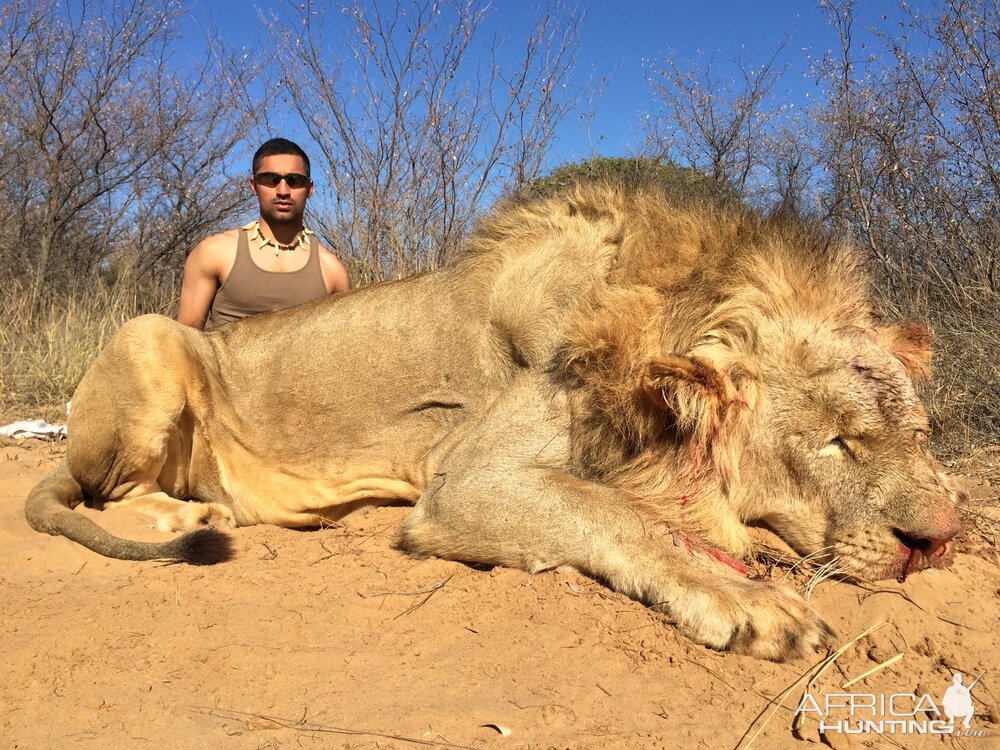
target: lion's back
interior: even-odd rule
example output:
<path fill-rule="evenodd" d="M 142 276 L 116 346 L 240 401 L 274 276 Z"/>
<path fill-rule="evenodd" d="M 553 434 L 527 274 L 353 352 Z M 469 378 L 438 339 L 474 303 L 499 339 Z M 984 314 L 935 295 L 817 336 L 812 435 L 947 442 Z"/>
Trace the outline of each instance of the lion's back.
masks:
<path fill-rule="evenodd" d="M 706 321 L 723 313 L 764 318 L 827 317 L 850 325 L 868 317 L 868 281 L 862 264 L 852 248 L 819 227 L 791 218 L 765 216 L 735 201 L 701 196 L 686 196 L 658 183 L 630 184 L 616 179 L 579 182 L 552 195 L 539 198 L 516 196 L 502 203 L 481 221 L 468 244 L 469 256 L 491 255 L 501 265 L 528 267 L 539 282 L 538 269 L 562 276 L 564 292 L 589 303 L 576 307 L 582 316 L 618 316 L 614 308 L 640 293 L 657 297 L 677 334 L 700 335 Z M 583 293 L 571 278 L 590 263 L 602 277 Z M 553 285 L 522 283 L 520 293 L 533 286 L 540 295 L 555 293 Z"/>

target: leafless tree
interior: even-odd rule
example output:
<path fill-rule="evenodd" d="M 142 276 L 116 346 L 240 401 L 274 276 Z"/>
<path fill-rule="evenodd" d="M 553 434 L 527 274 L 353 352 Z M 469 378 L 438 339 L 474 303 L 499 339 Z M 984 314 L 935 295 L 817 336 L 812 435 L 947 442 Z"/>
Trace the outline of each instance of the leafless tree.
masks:
<path fill-rule="evenodd" d="M 901 285 L 909 294 L 924 297 L 945 285 L 959 286 L 975 277 L 1000 290 L 996 273 L 997 210 L 1000 206 L 1000 70 L 1000 29 L 996 3 L 958 0 L 944 3 L 932 17 L 903 6 L 903 32 L 871 29 L 882 54 L 875 57 L 859 54 L 854 37 L 853 2 L 824 4 L 840 37 L 840 50 L 817 71 L 830 90 L 827 103 L 816 111 L 823 159 L 829 173 L 836 176 L 829 199 L 834 213 L 862 239 L 882 267 L 888 283 Z"/>
<path fill-rule="evenodd" d="M 334 15 L 326 4 L 306 2 L 291 16 L 270 18 L 266 22 L 278 48 L 295 52 L 278 57 L 283 71 L 283 86 L 322 157 L 322 168 L 329 183 L 329 203 L 317 203 L 319 228 L 347 259 L 358 282 L 396 277 L 438 265 L 455 250 L 483 203 L 536 177 L 559 124 L 576 103 L 567 83 L 576 52 L 578 22 L 573 10 L 554 0 L 542 9 L 514 64 L 502 64 L 499 51 L 509 40 L 483 41 L 481 27 L 489 5 L 479 0 L 398 0 L 391 4 L 358 1 Z M 489 64 L 476 65 L 469 50 L 485 46 L 493 53 Z M 340 30 L 339 42 L 330 40 L 333 30 Z"/>
<path fill-rule="evenodd" d="M 126 238 L 136 256 L 139 273 L 179 266 L 198 240 L 232 220 L 239 211 L 248 207 L 252 200 L 247 182 L 250 175 L 249 155 L 234 160 L 235 156 L 247 150 L 247 138 L 261 127 L 252 103 L 246 99 L 252 82 L 262 70 L 244 54 L 207 41 L 205 57 L 184 71 L 162 67 L 149 80 L 148 95 L 154 102 L 159 145 L 135 190 L 132 229 Z"/>
<path fill-rule="evenodd" d="M 840 42 L 839 49 L 821 61 L 816 71 L 827 92 L 824 103 L 814 109 L 819 160 L 829 178 L 824 199 L 833 220 L 868 249 L 888 304 L 934 323 L 940 350 L 937 398 L 952 412 L 951 426 L 994 436 L 1000 433 L 1000 375 L 994 353 L 1000 344 L 996 313 L 1000 306 L 1000 279 L 996 273 L 1000 245 L 1000 14 L 995 0 L 946 0 L 927 14 L 901 4 L 902 23 L 897 27 L 858 28 L 852 0 L 823 2 Z"/>
<path fill-rule="evenodd" d="M 670 54 L 650 64 L 647 77 L 654 99 L 654 110 L 648 124 L 644 149 L 646 155 L 700 170 L 727 189 L 750 199 L 759 198 L 758 191 L 766 181 L 765 173 L 780 174 L 786 180 L 795 177 L 781 166 L 769 162 L 775 151 L 771 128 L 774 123 L 782 119 L 785 105 L 772 101 L 776 85 L 785 71 L 778 61 L 784 47 L 782 43 L 766 62 L 756 68 L 742 58 L 734 59 L 735 75 L 716 74 L 713 59 L 683 64 Z"/>
<path fill-rule="evenodd" d="M 186 66 L 172 56 L 184 9 L 181 1 L 125 0 L 64 5 L 53 0 L 16 0 L 1 13 L 0 75 L 6 92 L 17 92 L 0 111 L 0 138 L 3 142 L 0 172 L 7 207 L 13 207 L 19 220 L 13 241 L 0 241 L 0 256 L 7 267 L 32 275 L 37 285 L 61 273 L 85 273 L 123 247 L 147 253 L 146 265 L 169 256 L 175 245 L 230 212 L 238 201 L 221 166 L 249 129 L 250 119 L 228 106 L 232 87 L 246 88 L 253 68 L 228 66 L 214 55 Z"/>

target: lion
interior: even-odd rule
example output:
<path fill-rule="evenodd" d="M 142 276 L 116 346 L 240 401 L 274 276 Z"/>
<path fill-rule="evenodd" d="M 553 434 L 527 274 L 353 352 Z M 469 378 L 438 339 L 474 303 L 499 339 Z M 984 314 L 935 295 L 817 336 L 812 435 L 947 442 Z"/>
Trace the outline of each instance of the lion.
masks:
<path fill-rule="evenodd" d="M 158 316 L 142 316 L 123 325 L 83 378 L 73 398 L 66 459 L 30 493 L 25 516 L 36 530 L 67 537 L 104 556 L 135 560 L 167 558 L 205 564 L 231 558 L 226 528 L 265 523 L 288 527 L 321 527 L 365 506 L 402 501 L 413 503 L 397 545 L 412 554 L 537 571 L 568 565 L 665 614 L 680 631 L 702 645 L 772 660 L 800 658 L 828 643 L 833 631 L 796 591 L 749 575 L 750 526 L 766 526 L 797 551 L 845 578 L 899 578 L 949 562 L 960 525 L 956 511 L 960 493 L 928 451 L 929 421 L 913 387 L 929 371 L 930 333 L 915 323 L 881 324 L 874 321 L 864 269 L 851 247 L 799 222 L 762 216 L 742 206 L 683 199 L 660 188 L 609 183 L 579 185 L 554 197 L 508 200 L 480 223 L 461 258 L 439 270 L 262 315 L 203 333 Z M 167 542 L 143 543 L 116 538 L 72 508 L 84 501 L 134 505 L 156 517 L 159 528 L 187 532 Z"/>

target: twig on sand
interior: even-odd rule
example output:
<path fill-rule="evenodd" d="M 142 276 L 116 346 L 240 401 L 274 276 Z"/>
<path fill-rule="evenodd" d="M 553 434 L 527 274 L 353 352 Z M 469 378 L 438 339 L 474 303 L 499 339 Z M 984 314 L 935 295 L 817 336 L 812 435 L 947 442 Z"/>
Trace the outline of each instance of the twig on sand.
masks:
<path fill-rule="evenodd" d="M 867 593 L 859 598 L 859 603 L 863 602 L 872 595 L 882 593 L 886 593 L 895 594 L 900 596 L 923 612 L 928 613 L 927 609 L 915 601 L 905 592 L 900 590 L 889 588 L 884 588 L 872 589 L 861 586 Z M 942 621 L 955 626 L 971 630 L 977 630 L 977 629 L 958 621 L 937 613 L 933 613 L 936 618 Z"/>
<path fill-rule="evenodd" d="M 352 550 L 358 549 L 361 545 L 384 532 L 391 527 L 398 523 L 394 520 L 376 528 L 375 530 L 368 534 L 356 536 L 356 540 L 347 546 L 347 549 Z"/>
<path fill-rule="evenodd" d="M 978 629 L 960 622 L 938 614 L 936 615 L 937 619 L 952 625 L 974 631 Z"/>
<path fill-rule="evenodd" d="M 795 688 L 805 682 L 804 694 L 815 679 L 819 677 L 845 652 L 855 643 L 878 629 L 885 626 L 887 622 L 879 622 L 846 643 L 831 654 L 815 664 L 778 696 L 770 701 L 768 705 L 774 704 L 773 708 L 743 747 L 743 750 L 748 750 L 773 717 L 784 705 L 786 699 Z M 735 745 L 734 750 L 739 750 L 744 740 L 750 732 L 758 723 L 767 711 L 767 706 L 762 710 L 754 719 Z M 798 715 L 793 720 L 793 730 L 798 726 Z"/>
<path fill-rule="evenodd" d="M 400 592 L 391 591 L 381 592 L 374 592 L 369 596 L 410 596 L 426 594 L 422 600 L 396 615 L 392 619 L 397 619 L 412 612 L 425 604 L 431 597 L 435 593 L 442 588 L 453 578 L 455 574 L 454 574 L 428 588 L 414 591 Z"/>
<path fill-rule="evenodd" d="M 320 539 L 319 544 L 321 547 L 327 554 L 316 559 L 309 563 L 310 566 L 314 565 L 318 563 L 326 560 L 334 556 L 337 552 L 331 551 Z"/>
<path fill-rule="evenodd" d="M 909 594 L 901 590 L 889 588 L 880 588 L 874 589 L 858 585 L 867 593 L 859 597 L 859 604 L 864 602 L 866 599 L 875 594 L 886 593 L 895 594 L 900 596 L 923 612 L 927 612 L 926 608 L 919 604 L 910 597 Z"/>
<path fill-rule="evenodd" d="M 696 665 L 715 677 L 735 693 L 738 692 L 737 688 L 724 679 L 722 675 L 717 671 L 694 659 L 685 657 L 686 662 Z"/>
<path fill-rule="evenodd" d="M 291 719 L 229 709 L 222 709 L 209 707 L 193 706 L 191 710 L 203 714 L 222 718 L 240 720 L 245 717 L 254 718 L 271 722 L 283 728 L 306 732 L 323 733 L 376 737 L 395 740 L 419 745 L 452 748 L 459 750 L 478 750 L 469 746 L 454 744 L 436 740 L 426 740 L 375 731 L 361 730 L 311 723 L 296 719 Z"/>

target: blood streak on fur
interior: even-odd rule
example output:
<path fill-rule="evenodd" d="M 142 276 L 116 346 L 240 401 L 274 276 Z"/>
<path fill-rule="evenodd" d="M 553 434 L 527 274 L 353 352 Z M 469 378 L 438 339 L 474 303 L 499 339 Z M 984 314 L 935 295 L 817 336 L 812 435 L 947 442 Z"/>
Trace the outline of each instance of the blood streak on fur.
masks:
<path fill-rule="evenodd" d="M 731 556 L 711 546 L 698 542 L 683 532 L 671 531 L 675 546 L 681 547 L 686 552 L 692 554 L 696 552 L 703 554 L 732 569 L 744 576 L 749 577 L 753 573 L 752 569 Z"/>

